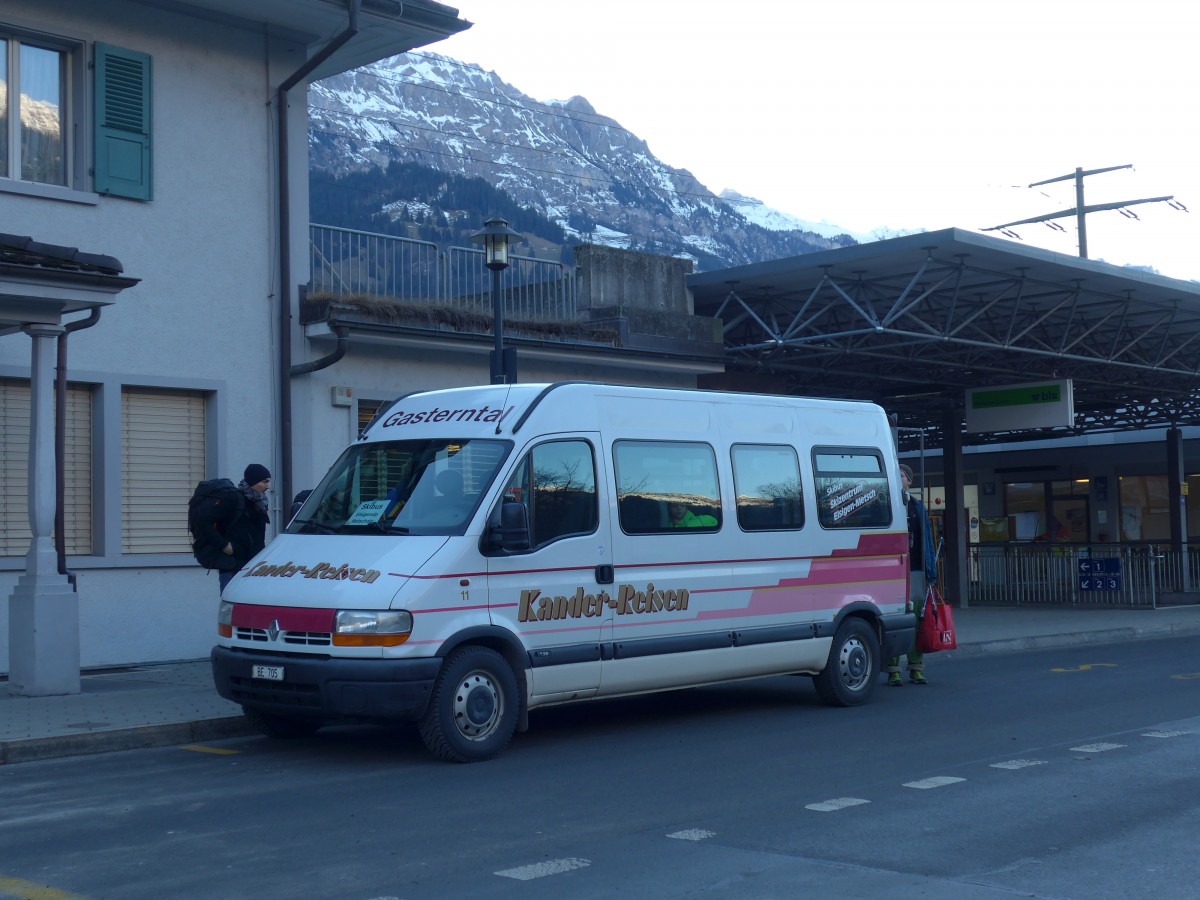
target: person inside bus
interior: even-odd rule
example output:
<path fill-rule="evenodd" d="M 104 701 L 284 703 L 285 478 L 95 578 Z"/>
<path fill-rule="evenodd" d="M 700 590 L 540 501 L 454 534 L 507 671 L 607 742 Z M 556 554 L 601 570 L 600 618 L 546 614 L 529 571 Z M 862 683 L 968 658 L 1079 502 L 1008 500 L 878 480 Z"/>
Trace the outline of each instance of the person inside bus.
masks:
<path fill-rule="evenodd" d="M 705 514 L 697 515 L 688 508 L 686 504 L 676 501 L 668 502 L 668 513 L 669 517 L 668 528 L 715 528 L 719 524 L 714 516 Z"/>
<path fill-rule="evenodd" d="M 915 612 L 919 618 L 922 614 L 929 584 L 936 580 L 936 555 L 929 518 L 924 505 L 910 492 L 913 475 L 911 468 L 904 464 L 900 464 L 903 497 L 907 512 L 907 524 L 909 540 L 909 598 L 905 608 Z M 924 673 L 923 655 L 914 650 L 907 654 L 906 662 L 911 683 L 921 685 L 928 683 Z M 902 686 L 903 682 L 899 655 L 890 659 L 886 668 L 889 686 Z"/>

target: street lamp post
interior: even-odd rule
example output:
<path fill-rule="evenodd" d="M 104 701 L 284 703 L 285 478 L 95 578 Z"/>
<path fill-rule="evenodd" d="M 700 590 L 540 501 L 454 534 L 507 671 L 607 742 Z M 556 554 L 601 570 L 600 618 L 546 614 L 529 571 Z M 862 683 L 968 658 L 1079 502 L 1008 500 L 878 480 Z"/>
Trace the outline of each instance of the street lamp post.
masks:
<path fill-rule="evenodd" d="M 483 229 L 471 236 L 471 242 L 483 245 L 485 252 L 485 264 L 492 273 L 492 285 L 491 289 L 493 310 L 494 349 L 491 354 L 491 384 L 499 384 L 516 381 L 515 347 L 506 352 L 503 343 L 503 304 L 501 292 L 501 278 L 503 270 L 509 266 L 509 244 L 523 241 L 522 236 L 509 228 L 505 219 L 493 218 L 485 222 Z"/>

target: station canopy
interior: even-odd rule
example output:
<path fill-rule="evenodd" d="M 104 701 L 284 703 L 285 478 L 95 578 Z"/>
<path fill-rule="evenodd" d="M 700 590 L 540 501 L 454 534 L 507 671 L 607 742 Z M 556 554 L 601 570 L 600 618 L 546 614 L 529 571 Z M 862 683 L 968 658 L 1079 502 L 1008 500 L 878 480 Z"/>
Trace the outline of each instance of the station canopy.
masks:
<path fill-rule="evenodd" d="M 927 429 L 926 446 L 939 446 L 948 410 L 963 412 L 966 390 L 1071 378 L 1075 404 L 1074 427 L 963 435 L 964 445 L 1200 424 L 1200 283 L 1168 278 L 1137 269 L 1063 255 L 960 229 L 947 229 L 689 276 L 696 314 L 723 320 L 728 386 L 790 394 L 872 400 L 894 415 L 902 428 Z"/>

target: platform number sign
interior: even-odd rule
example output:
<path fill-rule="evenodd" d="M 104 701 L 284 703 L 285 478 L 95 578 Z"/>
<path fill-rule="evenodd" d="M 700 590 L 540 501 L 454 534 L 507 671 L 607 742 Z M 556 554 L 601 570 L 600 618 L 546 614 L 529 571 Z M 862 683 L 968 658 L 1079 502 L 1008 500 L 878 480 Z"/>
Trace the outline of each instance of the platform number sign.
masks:
<path fill-rule="evenodd" d="M 1121 561 L 1118 557 L 1094 559 L 1079 559 L 1078 564 L 1079 590 L 1084 591 L 1121 590 Z"/>

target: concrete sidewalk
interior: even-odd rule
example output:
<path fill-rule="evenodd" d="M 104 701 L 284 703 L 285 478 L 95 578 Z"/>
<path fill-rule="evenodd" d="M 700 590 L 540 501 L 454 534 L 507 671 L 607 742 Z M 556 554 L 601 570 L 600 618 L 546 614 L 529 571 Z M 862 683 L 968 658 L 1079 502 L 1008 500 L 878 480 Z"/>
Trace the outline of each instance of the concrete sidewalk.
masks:
<path fill-rule="evenodd" d="M 7 681 L 0 682 L 0 765 L 67 756 L 206 741 L 253 733 L 236 705 L 218 696 L 212 685 L 208 659 L 83 674 L 81 694 L 39 698 L 12 696 Z M 1107 643 L 1200 633 L 1200 606 L 1178 606 L 1154 610 L 1140 609 L 1016 608 L 975 607 L 954 610 L 959 646 L 950 656 Z"/>

